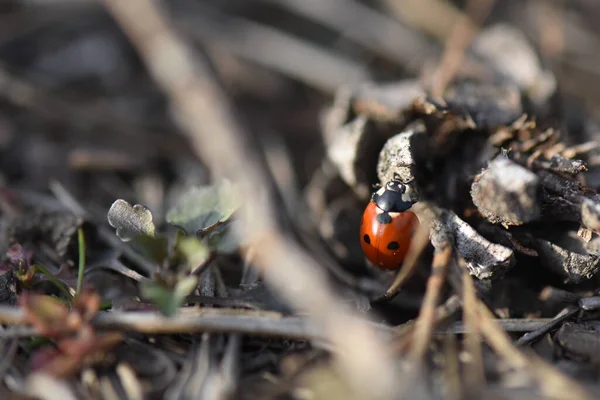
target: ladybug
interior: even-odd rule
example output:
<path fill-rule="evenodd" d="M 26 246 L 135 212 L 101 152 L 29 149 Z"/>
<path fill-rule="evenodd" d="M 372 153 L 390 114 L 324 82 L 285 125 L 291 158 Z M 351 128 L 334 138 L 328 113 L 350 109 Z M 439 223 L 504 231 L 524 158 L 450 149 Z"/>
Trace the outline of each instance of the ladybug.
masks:
<path fill-rule="evenodd" d="M 389 270 L 398 269 L 402 264 L 406 255 L 413 236 L 420 223 L 415 213 L 408 211 L 415 202 L 412 197 L 414 193 L 410 186 L 402 183 L 396 174 L 394 178 L 372 195 L 371 199 L 365 210 L 361 221 L 360 234 L 361 247 L 368 260 L 380 269 Z"/>

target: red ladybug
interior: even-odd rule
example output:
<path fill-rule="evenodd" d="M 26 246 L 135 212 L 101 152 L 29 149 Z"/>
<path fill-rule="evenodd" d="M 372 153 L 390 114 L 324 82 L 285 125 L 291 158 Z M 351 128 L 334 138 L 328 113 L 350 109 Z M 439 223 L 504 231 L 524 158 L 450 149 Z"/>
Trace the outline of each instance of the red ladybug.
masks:
<path fill-rule="evenodd" d="M 411 191 L 410 186 L 403 184 L 396 175 L 393 180 L 387 182 L 385 186 L 374 193 L 364 212 L 361 223 L 360 236 L 361 247 L 367 258 L 378 268 L 388 270 L 396 269 L 400 267 L 406 255 L 413 236 L 420 223 L 418 217 L 409 210 L 415 202 L 411 198 Z"/>

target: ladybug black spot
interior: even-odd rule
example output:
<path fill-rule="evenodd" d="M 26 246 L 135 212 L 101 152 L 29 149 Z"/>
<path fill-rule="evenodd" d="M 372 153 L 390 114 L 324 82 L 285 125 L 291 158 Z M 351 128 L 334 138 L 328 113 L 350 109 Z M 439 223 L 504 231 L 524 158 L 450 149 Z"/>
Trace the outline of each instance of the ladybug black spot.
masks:
<path fill-rule="evenodd" d="M 388 224 L 392 222 L 392 217 L 387 212 L 383 212 L 383 213 L 378 214 L 376 218 L 377 222 L 381 223 L 382 224 Z"/>
<path fill-rule="evenodd" d="M 400 246 L 399 242 L 393 241 L 387 245 L 387 249 L 390 250 L 395 250 L 399 248 Z"/>
<path fill-rule="evenodd" d="M 363 237 L 364 242 L 368 244 L 372 243 L 371 242 L 370 238 L 368 234 L 365 234 Z"/>

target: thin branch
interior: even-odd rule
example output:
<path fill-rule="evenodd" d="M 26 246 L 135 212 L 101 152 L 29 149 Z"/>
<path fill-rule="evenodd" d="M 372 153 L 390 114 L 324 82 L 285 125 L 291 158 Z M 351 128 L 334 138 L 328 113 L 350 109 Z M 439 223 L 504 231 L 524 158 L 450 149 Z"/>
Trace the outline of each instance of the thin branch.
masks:
<path fill-rule="evenodd" d="M 559 315 L 553 319 L 545 319 L 546 323 L 543 324 L 535 329 L 531 329 L 530 332 L 526 333 L 515 342 L 515 346 L 522 346 L 527 345 L 531 343 L 540 338 L 551 330 L 555 328 L 563 322 L 570 318 L 576 316 L 580 311 L 580 307 L 574 307 Z"/>
<path fill-rule="evenodd" d="M 533 332 L 547 325 L 547 324 L 553 320 L 549 318 L 512 318 L 508 319 L 497 319 L 496 321 L 503 331 L 512 333 L 527 332 Z M 444 328 L 440 328 L 434 331 L 434 335 L 463 334 L 474 333 L 474 330 L 461 321 L 457 321 Z M 476 332 L 480 332 L 479 328 Z"/>
<path fill-rule="evenodd" d="M 92 325 L 96 328 L 102 330 L 110 330 L 129 331 L 146 334 L 170 334 L 201 333 L 205 332 L 242 334 L 299 340 L 311 340 L 324 344 L 330 343 L 327 332 L 314 323 L 310 318 L 298 316 L 283 317 L 280 313 L 256 310 L 245 310 L 221 308 L 217 309 L 211 308 L 200 309 L 194 308 L 185 308 L 173 316 L 167 317 L 157 312 L 142 311 L 108 312 L 100 312 L 92 319 Z M 5 331 L 0 331 L 0 338 L 16 338 L 34 336 L 40 336 L 35 329 L 23 326 L 28 323 L 23 310 L 16 307 L 0 306 L 0 323 L 16 326 Z M 371 322 L 366 322 L 380 340 L 391 339 L 394 329 L 384 325 Z"/>
<path fill-rule="evenodd" d="M 37 336 L 37 329 L 27 326 L 19 326 L 17 325 L 10 328 L 0 331 L 0 339 L 12 339 L 25 338 L 30 337 Z"/>
<path fill-rule="evenodd" d="M 99 329 L 131 331 L 148 334 L 203 333 L 207 332 L 216 333 L 235 333 L 301 340 L 309 340 L 324 341 L 325 337 L 323 331 L 319 329 L 307 319 L 302 317 L 283 317 L 266 313 L 243 313 L 239 311 L 235 313 L 211 312 L 206 313 L 192 312 L 182 312 L 170 317 L 165 317 L 157 313 L 145 312 L 100 313 L 93 320 L 93 325 Z"/>
<path fill-rule="evenodd" d="M 22 325 L 26 324 L 25 314 L 22 309 L 16 307 L 4 306 L 0 306 L 0 323 L 10 325 Z"/>

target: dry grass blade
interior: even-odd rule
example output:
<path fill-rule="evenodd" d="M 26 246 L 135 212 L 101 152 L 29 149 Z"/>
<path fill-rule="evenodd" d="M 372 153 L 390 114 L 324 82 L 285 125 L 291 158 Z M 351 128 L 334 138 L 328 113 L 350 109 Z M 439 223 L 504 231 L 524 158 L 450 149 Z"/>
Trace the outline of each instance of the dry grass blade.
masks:
<path fill-rule="evenodd" d="M 413 360 L 417 361 L 421 360 L 426 352 L 430 342 L 436 317 L 436 308 L 438 304 L 442 288 L 445 282 L 447 268 L 452 259 L 453 248 L 448 244 L 442 248 L 437 249 L 433 259 L 431 275 L 428 279 L 426 291 L 425 295 L 415 327 L 410 356 Z"/>
<path fill-rule="evenodd" d="M 116 371 L 125 392 L 126 392 L 128 400 L 140 400 L 144 399 L 142 386 L 140 381 L 133 370 L 132 370 L 131 366 L 125 363 L 122 363 L 117 366 Z"/>
<path fill-rule="evenodd" d="M 32 397 L 44 400 L 76 400 L 77 396 L 73 392 L 69 386 L 65 381 L 56 379 L 48 375 L 36 373 L 33 373 L 27 378 L 26 385 L 27 394 Z"/>
<path fill-rule="evenodd" d="M 424 217 L 411 243 L 405 260 L 401 268 L 395 277 L 392 283 L 385 292 L 385 293 L 374 301 L 386 301 L 393 298 L 398 293 L 402 286 L 412 275 L 417 269 L 419 258 L 429 242 L 429 235 L 430 217 Z"/>
<path fill-rule="evenodd" d="M 444 377 L 449 399 L 456 400 L 464 398 L 464 391 L 460 375 L 459 351 L 456 335 L 446 335 L 444 343 Z"/>
<path fill-rule="evenodd" d="M 514 346 L 507 334 L 500 327 L 490 311 L 486 307 L 483 303 L 478 302 L 479 323 L 478 324 L 483 335 L 488 344 L 514 369 L 528 371 L 536 378 L 542 392 L 550 399 L 557 399 L 565 400 L 570 399 L 577 400 L 592 399 L 591 395 L 575 381 L 559 372 L 534 355 L 530 354 L 526 356 Z"/>
<path fill-rule="evenodd" d="M 543 2 L 539 2 L 540 11 L 540 20 L 537 27 L 538 31 L 541 53 L 549 57 L 557 58 L 560 54 L 564 52 L 566 43 L 565 28 L 564 5 L 560 2 L 555 3 Z"/>
<path fill-rule="evenodd" d="M 494 0 L 471 0 L 467 2 L 466 13 L 460 17 L 446 42 L 446 47 L 439 65 L 432 78 L 432 95 L 441 97 L 447 87 L 460 67 L 465 57 L 465 49 L 475 36 L 477 30 L 477 26 L 481 24 L 491 10 L 495 2 Z"/>
<path fill-rule="evenodd" d="M 239 359 L 242 346 L 242 336 L 235 334 L 229 336 L 229 341 L 225 350 L 220 367 L 221 391 L 223 398 L 231 398 L 237 387 L 240 371 Z"/>
<path fill-rule="evenodd" d="M 460 20 L 460 11 L 452 4 L 445 0 L 381 0 L 390 11 L 392 13 L 415 29 L 418 29 L 435 38 L 439 41 L 443 41 L 448 38 L 456 22 Z"/>
<path fill-rule="evenodd" d="M 478 325 L 478 321 L 477 298 L 475 288 L 471 276 L 469 275 L 465 265 L 461 265 L 463 280 L 463 320 L 468 332 L 465 336 L 465 346 L 470 355 L 470 361 L 466 365 L 466 385 L 471 394 L 476 395 L 485 383 L 485 379 L 481 345 L 481 338 Z"/>
<path fill-rule="evenodd" d="M 412 342 L 412 338 L 414 337 L 415 325 L 416 320 L 412 320 L 393 329 L 394 339 L 392 346 L 394 354 L 406 354 Z M 459 297 L 456 295 L 452 295 L 447 299 L 445 303 L 437 307 L 435 313 L 434 326 L 449 320 L 459 310 L 461 305 Z"/>
<path fill-rule="evenodd" d="M 293 78 L 328 94 L 334 93 L 340 86 L 349 83 L 358 83 L 369 79 L 369 75 L 366 69 L 358 62 L 341 55 L 321 48 L 269 27 L 251 21 L 219 14 L 217 11 L 203 7 L 194 6 L 199 12 L 187 13 L 178 17 L 178 21 L 188 35 L 201 43 L 210 46 L 219 45 L 238 57 L 254 62 Z"/>
<path fill-rule="evenodd" d="M 359 397 L 386 398 L 395 391 L 395 369 L 391 361 L 391 356 L 372 328 L 363 320 L 356 318 L 327 285 L 327 278 L 316 262 L 278 230 L 272 213 L 273 207 L 256 157 L 244 143 L 245 134 L 237 122 L 223 93 L 213 78 L 207 62 L 200 57 L 194 56 L 190 49 L 170 28 L 156 2 L 133 0 L 125 2 L 118 0 L 105 0 L 104 3 L 134 43 L 159 86 L 167 93 L 177 114 L 180 125 L 189 137 L 192 148 L 211 168 L 217 178 L 240 179 L 240 187 L 246 201 L 240 213 L 241 220 L 249 230 L 250 242 L 255 251 L 255 259 L 267 282 L 287 301 L 297 309 L 306 311 L 327 334 L 337 351 L 335 360 L 341 374 Z"/>
<path fill-rule="evenodd" d="M 312 19 L 339 32 L 342 37 L 352 41 L 375 53 L 400 65 L 405 66 L 407 70 L 418 73 L 423 63 L 432 52 L 433 47 L 423 35 L 405 26 L 401 23 L 354 0 L 331 0 L 326 2 L 319 0 L 296 0 L 274 1 L 270 0 L 274 3 L 279 4 L 299 14 Z M 359 25 L 355 22 L 360 20 Z M 352 25 L 352 29 L 347 28 Z"/>

